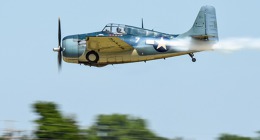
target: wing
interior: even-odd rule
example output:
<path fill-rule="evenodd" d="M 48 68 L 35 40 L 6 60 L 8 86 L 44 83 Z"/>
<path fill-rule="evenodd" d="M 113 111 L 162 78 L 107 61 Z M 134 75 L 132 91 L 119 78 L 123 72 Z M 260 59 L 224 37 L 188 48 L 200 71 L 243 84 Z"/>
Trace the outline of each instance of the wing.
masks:
<path fill-rule="evenodd" d="M 134 48 L 119 38 L 117 37 L 89 37 L 87 40 L 87 50 L 95 50 L 101 52 L 119 52 L 133 50 Z"/>

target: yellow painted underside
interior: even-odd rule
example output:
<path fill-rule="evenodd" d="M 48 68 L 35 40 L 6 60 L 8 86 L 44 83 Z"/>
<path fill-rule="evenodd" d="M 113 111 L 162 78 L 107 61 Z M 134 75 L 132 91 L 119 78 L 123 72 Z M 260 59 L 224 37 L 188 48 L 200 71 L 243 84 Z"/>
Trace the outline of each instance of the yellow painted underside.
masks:
<path fill-rule="evenodd" d="M 115 37 L 90 37 L 88 38 L 87 39 L 87 50 L 90 51 L 94 50 L 95 51 L 101 53 L 109 53 L 107 52 L 114 53 L 128 51 L 133 50 L 134 48 L 125 42 L 120 39 L 121 38 Z"/>

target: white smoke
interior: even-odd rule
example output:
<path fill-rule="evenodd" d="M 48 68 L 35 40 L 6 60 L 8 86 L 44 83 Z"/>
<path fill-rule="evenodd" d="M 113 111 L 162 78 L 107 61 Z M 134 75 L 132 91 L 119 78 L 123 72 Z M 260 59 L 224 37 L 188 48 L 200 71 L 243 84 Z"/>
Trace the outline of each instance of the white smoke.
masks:
<path fill-rule="evenodd" d="M 173 41 L 167 41 L 166 44 L 170 46 L 172 46 L 173 49 L 179 51 L 187 51 L 192 50 L 190 49 L 194 47 L 194 43 L 193 45 L 192 40 L 191 38 L 180 38 L 182 39 L 177 39 Z"/>
<path fill-rule="evenodd" d="M 216 42 L 214 40 L 214 42 L 195 40 L 197 39 L 193 39 L 190 37 L 186 37 L 188 38 L 183 38 L 175 39 L 174 41 L 170 41 L 166 43 L 171 46 L 172 46 L 172 49 L 179 51 L 199 51 L 212 50 L 213 44 L 214 46 Z"/>
<path fill-rule="evenodd" d="M 251 38 L 247 37 L 249 38 L 233 38 L 221 39 L 217 42 L 199 41 L 194 40 L 190 38 L 177 39 L 177 40 L 170 42 L 167 43 L 171 45 L 172 47 L 173 45 L 175 50 L 184 51 L 192 50 L 197 51 L 210 50 L 214 50 L 222 52 L 227 52 L 229 53 L 234 51 L 245 50 L 260 50 L 260 38 Z"/>
<path fill-rule="evenodd" d="M 171 42 L 167 43 L 171 46 L 174 46 L 174 49 L 177 50 L 182 51 L 186 51 L 190 50 L 192 46 L 195 46 L 193 45 L 192 44 L 192 39 L 190 38 L 184 38 L 182 39 L 178 39 L 173 42 Z"/>
<path fill-rule="evenodd" d="M 226 52 L 230 52 L 242 50 L 251 50 L 249 49 L 258 50 L 256 49 L 260 50 L 260 38 L 231 38 L 227 39 L 220 39 L 220 41 L 214 45 L 213 45 L 212 49 L 214 50 Z"/>

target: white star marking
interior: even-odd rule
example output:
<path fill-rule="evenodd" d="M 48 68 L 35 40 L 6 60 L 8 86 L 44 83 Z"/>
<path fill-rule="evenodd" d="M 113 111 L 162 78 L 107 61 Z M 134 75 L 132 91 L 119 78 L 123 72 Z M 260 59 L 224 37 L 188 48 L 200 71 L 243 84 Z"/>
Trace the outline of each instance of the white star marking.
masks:
<path fill-rule="evenodd" d="M 163 48 L 166 50 L 167 50 L 166 45 L 166 41 L 162 39 L 164 38 L 162 36 L 160 40 L 161 41 L 155 41 L 159 44 L 158 45 L 156 49 L 158 49 L 162 47 Z"/>

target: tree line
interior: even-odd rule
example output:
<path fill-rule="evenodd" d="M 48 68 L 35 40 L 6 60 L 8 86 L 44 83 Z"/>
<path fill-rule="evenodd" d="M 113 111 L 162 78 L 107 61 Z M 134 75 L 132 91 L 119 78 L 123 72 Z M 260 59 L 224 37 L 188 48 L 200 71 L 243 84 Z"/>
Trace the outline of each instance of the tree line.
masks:
<path fill-rule="evenodd" d="M 94 124 L 89 127 L 85 129 L 81 128 L 76 121 L 75 117 L 71 116 L 64 116 L 58 108 L 57 104 L 50 102 L 35 102 L 32 106 L 34 112 L 39 116 L 34 122 L 37 126 L 36 130 L 34 130 L 32 136 L 22 136 L 15 139 L 26 140 L 184 140 L 184 138 L 176 138 L 172 139 L 159 136 L 152 131 L 148 128 L 147 123 L 144 119 L 136 117 L 129 115 L 116 114 L 108 115 L 101 115 L 97 116 Z M 236 135 L 228 134 L 221 134 L 216 140 L 260 140 L 260 137 L 253 138 Z M 10 133 L 4 133 L 0 138 L 0 140 L 10 140 L 14 139 Z"/>

